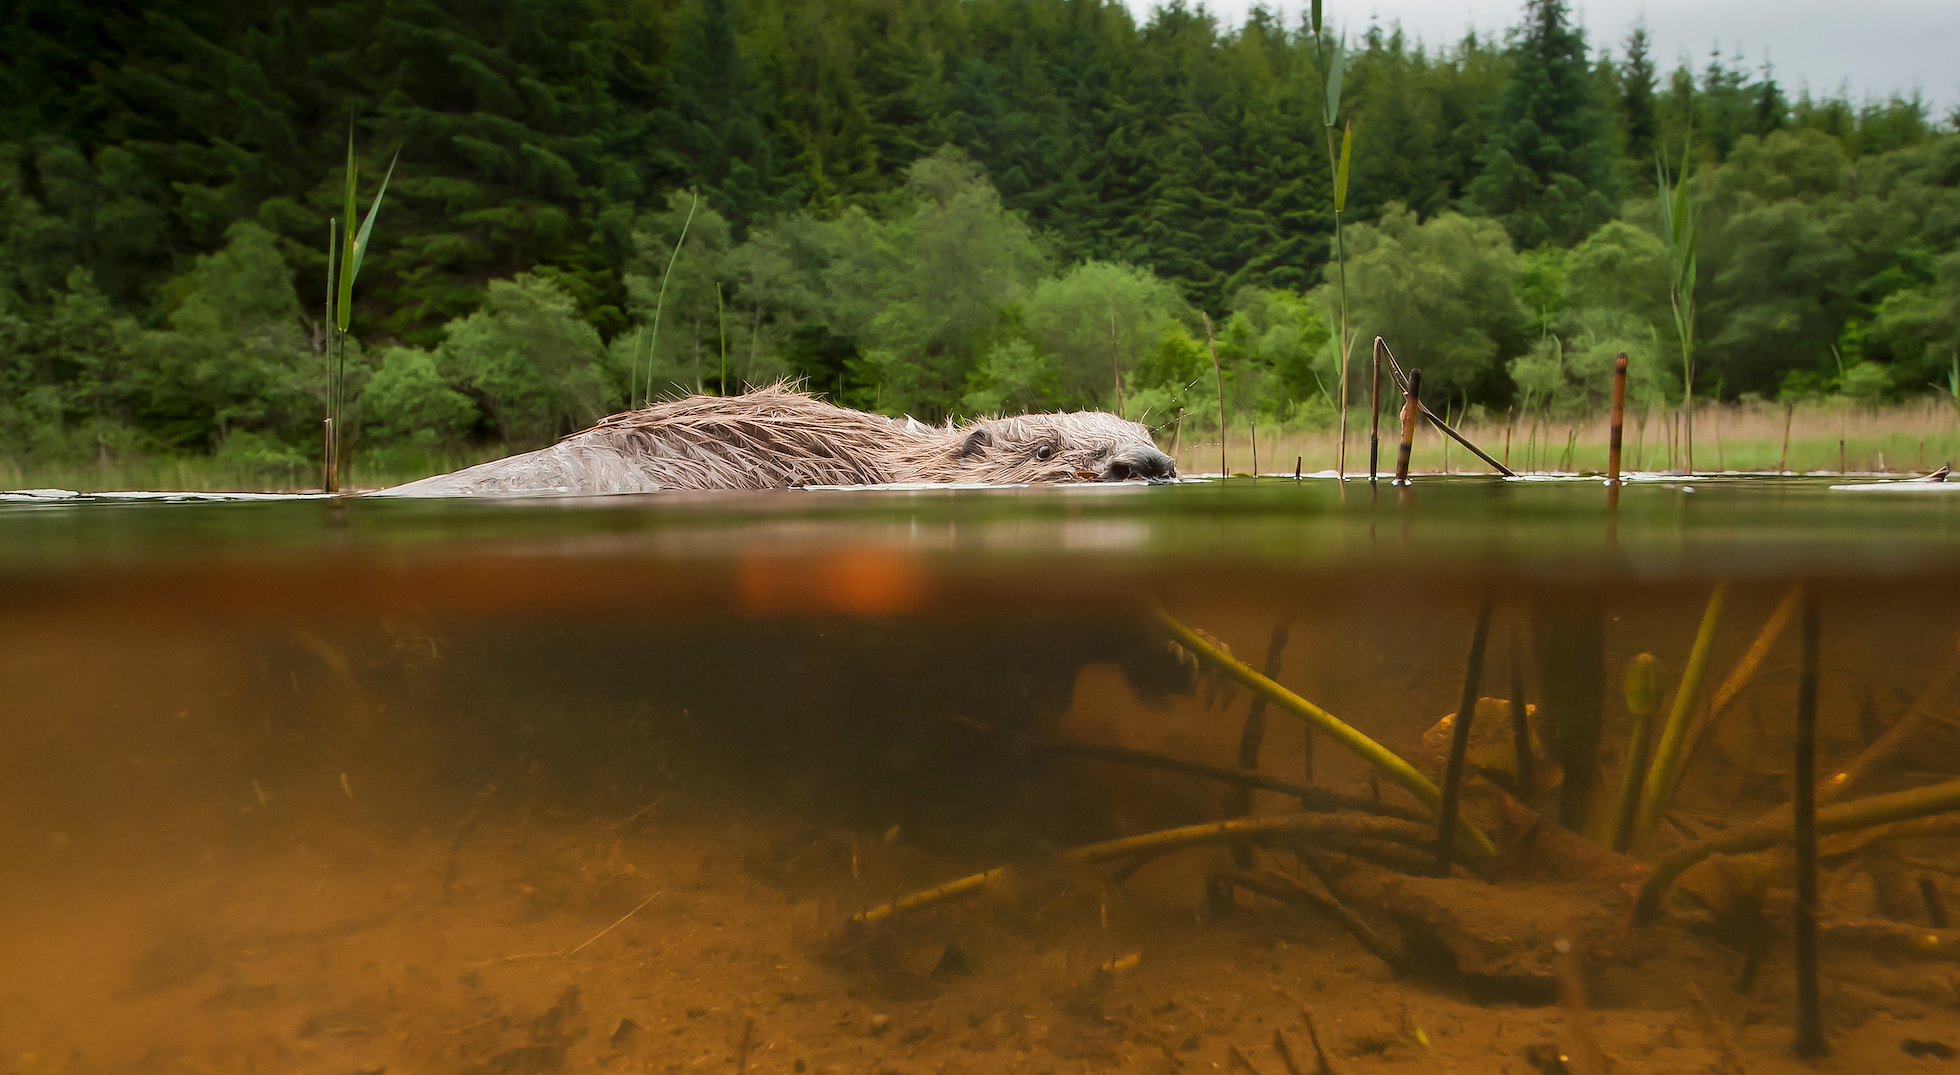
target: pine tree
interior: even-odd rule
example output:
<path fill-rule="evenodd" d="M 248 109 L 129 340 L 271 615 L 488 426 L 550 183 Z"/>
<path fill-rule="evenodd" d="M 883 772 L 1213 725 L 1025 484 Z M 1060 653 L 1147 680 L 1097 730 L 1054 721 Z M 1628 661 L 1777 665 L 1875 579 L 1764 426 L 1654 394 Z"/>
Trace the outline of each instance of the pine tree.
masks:
<path fill-rule="evenodd" d="M 1615 183 L 1602 120 L 1582 33 L 1570 25 L 1565 0 L 1529 0 L 1523 34 L 1512 49 L 1513 75 L 1503 97 L 1483 159 L 1483 169 L 1469 192 L 1479 207 L 1501 219 L 1519 247 L 1574 243 L 1612 215 Z"/>

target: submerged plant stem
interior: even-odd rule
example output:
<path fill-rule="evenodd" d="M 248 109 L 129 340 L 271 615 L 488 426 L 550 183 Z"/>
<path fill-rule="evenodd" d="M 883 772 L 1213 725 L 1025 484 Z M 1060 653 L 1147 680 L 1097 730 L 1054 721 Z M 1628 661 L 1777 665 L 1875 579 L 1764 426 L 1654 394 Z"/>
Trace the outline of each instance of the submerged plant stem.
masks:
<path fill-rule="evenodd" d="M 1171 636 L 1200 660 L 1220 670 L 1252 690 L 1266 695 L 1275 706 L 1308 724 L 1360 757 L 1390 782 L 1407 791 L 1432 810 L 1441 807 L 1441 790 L 1409 763 L 1348 724 L 1225 653 L 1161 608 L 1153 609 L 1154 616 Z M 1495 855 L 1495 849 L 1487 837 L 1461 817 L 1457 823 L 1458 838 L 1480 857 Z"/>
<path fill-rule="evenodd" d="M 1374 824 L 1400 824 L 1379 819 L 1360 819 L 1321 813 L 1295 813 L 1253 818 L 1234 818 L 1145 833 L 1077 847 L 1056 856 L 1064 863 L 1093 864 L 1237 840 L 1291 834 L 1311 834 L 1318 830 L 1332 830 L 1350 836 L 1358 819 Z M 1002 865 L 911 893 L 851 916 L 854 924 L 869 924 L 891 918 L 899 914 L 953 901 L 976 893 L 1007 875 L 1015 867 Z"/>
<path fill-rule="evenodd" d="M 1680 848 L 1659 861 L 1642 888 L 1633 912 L 1633 922 L 1638 926 L 1652 922 L 1667 891 L 1685 870 L 1714 855 L 1753 852 L 1777 846 L 1794 837 L 1793 815 L 1784 810 L 1773 815 L 1727 831 L 1705 841 Z M 1816 813 L 1816 832 L 1820 837 L 1865 829 L 1894 822 L 1960 811 L 1960 779 L 1939 784 L 1864 798 L 1819 809 Z"/>
<path fill-rule="evenodd" d="M 1689 721 L 1703 681 L 1730 586 L 1724 581 L 1716 584 L 1710 596 L 1671 709 L 1644 782 L 1634 828 L 1634 844 L 1638 845 L 1651 838 L 1676 789 L 1685 757 L 1683 750 Z"/>

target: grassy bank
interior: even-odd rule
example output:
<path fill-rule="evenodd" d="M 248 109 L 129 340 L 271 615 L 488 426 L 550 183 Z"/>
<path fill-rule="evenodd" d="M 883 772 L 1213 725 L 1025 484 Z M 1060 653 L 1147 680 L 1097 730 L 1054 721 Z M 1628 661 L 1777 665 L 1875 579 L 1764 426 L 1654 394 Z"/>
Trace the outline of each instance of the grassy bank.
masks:
<path fill-rule="evenodd" d="M 317 461 L 305 466 L 243 462 L 205 455 L 158 455 L 119 459 L 99 464 L 46 463 L 34 460 L 0 456 L 0 489 L 54 488 L 90 492 L 138 490 L 316 492 L 321 488 L 322 469 Z M 385 487 L 474 464 L 505 453 L 490 449 L 441 451 L 358 452 L 343 462 L 342 488 L 349 491 Z"/>
<path fill-rule="evenodd" d="M 1919 473 L 1960 459 L 1960 422 L 1951 403 L 1937 399 L 1867 408 L 1833 400 L 1796 404 L 1704 404 L 1696 408 L 1694 457 L 1697 471 L 1749 471 Z M 1494 416 L 1457 425 L 1467 438 L 1518 472 L 1600 471 L 1606 467 L 1608 424 L 1605 414 L 1574 420 Z M 1683 466 L 1679 413 L 1654 411 L 1643 415 L 1628 414 L 1624 436 L 1624 464 L 1630 471 L 1672 470 Z M 1332 430 L 1262 430 L 1258 432 L 1257 461 L 1261 473 L 1292 473 L 1297 459 L 1306 472 L 1334 469 L 1338 435 Z M 1425 426 L 1416 437 L 1412 469 L 1426 473 L 1478 473 L 1486 469 L 1465 451 Z M 1176 448 L 1177 463 L 1184 474 L 1216 473 L 1219 456 L 1216 436 L 1184 436 Z M 1227 443 L 1228 465 L 1234 473 L 1250 471 L 1254 463 L 1251 429 L 1235 423 Z M 1366 474 L 1368 445 L 1365 418 L 1350 423 L 1348 472 Z M 1385 415 L 1382 427 L 1381 472 L 1393 471 L 1396 426 L 1392 415 Z"/>
<path fill-rule="evenodd" d="M 1960 422 L 1949 402 L 1929 400 L 1881 407 L 1859 407 L 1829 401 L 1801 404 L 1787 410 L 1781 404 L 1705 405 L 1697 409 L 1695 458 L 1698 470 L 1833 472 L 1840 470 L 1840 439 L 1845 470 L 1886 474 L 1921 473 L 1960 459 Z M 317 491 L 320 468 L 242 463 L 211 456 L 170 455 L 129 458 L 102 464 L 51 464 L 0 456 L 0 489 L 57 488 L 76 490 Z M 1599 471 L 1606 466 L 1607 422 L 1604 415 L 1580 420 L 1477 419 L 1458 426 L 1467 437 L 1519 472 Z M 504 453 L 492 449 L 358 452 L 348 465 L 347 489 L 376 488 L 467 466 Z M 1334 469 L 1338 436 L 1333 430 L 1262 429 L 1258 433 L 1258 467 L 1262 473 L 1291 473 L 1297 459 L 1307 473 Z M 1631 470 L 1670 470 L 1682 466 L 1678 415 L 1656 412 L 1627 418 L 1624 464 Z M 1417 435 L 1413 469 L 1423 473 L 1481 473 L 1484 468 L 1466 452 L 1425 426 Z M 1186 430 L 1176 447 L 1179 469 L 1186 474 L 1216 473 L 1219 458 L 1217 437 Z M 1251 429 L 1235 423 L 1226 448 L 1233 473 L 1249 472 L 1253 466 Z M 1348 457 L 1350 474 L 1366 474 L 1367 426 L 1351 418 Z M 1395 422 L 1383 421 L 1382 473 L 1393 471 Z M 1159 432 L 1159 444 L 1170 449 L 1170 431 Z M 1783 451 L 1786 415 L 1790 431 L 1786 462 Z"/>

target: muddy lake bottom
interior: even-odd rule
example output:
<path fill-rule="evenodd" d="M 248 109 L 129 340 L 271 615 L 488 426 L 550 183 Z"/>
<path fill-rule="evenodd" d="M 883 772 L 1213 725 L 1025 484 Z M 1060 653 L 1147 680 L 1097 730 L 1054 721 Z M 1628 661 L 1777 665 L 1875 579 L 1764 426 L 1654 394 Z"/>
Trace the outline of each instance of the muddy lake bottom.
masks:
<path fill-rule="evenodd" d="M 0 505 L 0 883 L 0 1073 L 313 1072 L 1265 1072 L 1340 1073 L 1948 1071 L 1960 1046 L 1960 935 L 1934 919 L 1960 898 L 1960 828 L 1943 819 L 1823 841 L 1821 975 L 1829 1057 L 1797 1057 L 1791 863 L 1786 848 L 1716 857 L 1684 873 L 1653 924 L 1632 925 L 1633 900 L 1661 858 L 1787 804 L 1801 656 L 1796 628 L 1770 630 L 1797 592 L 1819 608 L 1818 754 L 1827 771 L 1862 757 L 1907 715 L 1924 727 L 1865 774 L 1858 794 L 1913 790 L 1960 776 L 1958 498 L 1837 498 L 1820 484 L 1635 486 L 1612 517 L 1589 486 L 1445 485 L 1377 503 L 1291 482 L 1007 495 L 865 495 L 431 507 L 332 501 Z M 1621 683 L 1643 653 L 1658 660 L 1670 702 L 1715 593 L 1725 595 L 1705 649 L 1709 722 L 1663 825 L 1627 856 L 1608 851 L 1599 825 L 1559 826 L 1568 799 L 1611 809 L 1632 735 Z M 1435 877 L 1435 819 L 1415 798 L 1166 635 L 1163 616 L 1331 712 L 1437 781 L 1476 621 L 1490 615 L 1461 809 L 1498 852 Z M 1595 713 L 1596 773 L 1557 765 L 1537 739 L 1571 710 Z M 1538 776 L 1504 772 L 1515 697 Z M 1243 759 L 1253 723 L 1255 794 L 1215 777 Z"/>

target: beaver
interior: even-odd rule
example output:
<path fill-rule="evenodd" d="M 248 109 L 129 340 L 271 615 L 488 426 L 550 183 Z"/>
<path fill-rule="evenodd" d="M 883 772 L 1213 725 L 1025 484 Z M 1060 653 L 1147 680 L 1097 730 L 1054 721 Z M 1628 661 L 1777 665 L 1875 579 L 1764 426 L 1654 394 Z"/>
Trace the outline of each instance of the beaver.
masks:
<path fill-rule="evenodd" d="M 546 448 L 393 487 L 377 495 L 436 497 L 448 496 L 551 494 L 589 495 L 677 490 L 764 490 L 812 486 L 917 483 L 970 483 L 992 485 L 1086 481 L 1167 480 L 1177 476 L 1173 460 L 1154 446 L 1147 428 L 1108 413 L 1086 412 L 996 418 L 935 426 L 838 407 L 787 385 L 779 384 L 731 397 L 690 396 L 611 416 Z"/>

